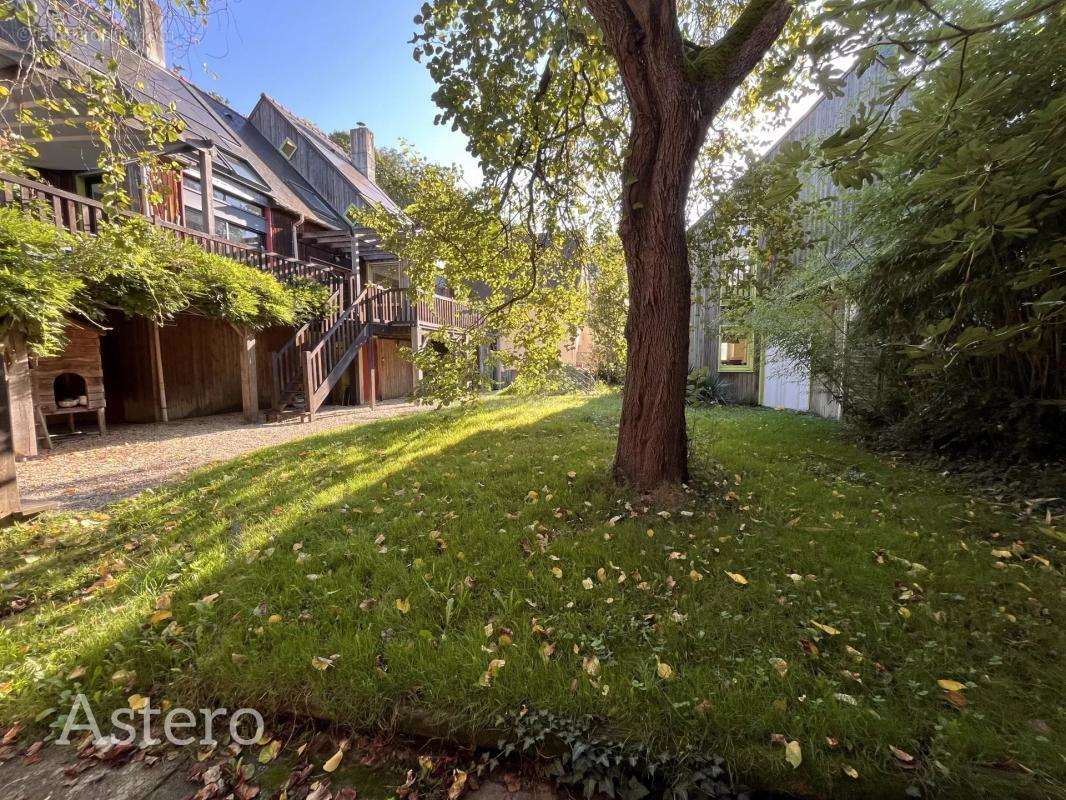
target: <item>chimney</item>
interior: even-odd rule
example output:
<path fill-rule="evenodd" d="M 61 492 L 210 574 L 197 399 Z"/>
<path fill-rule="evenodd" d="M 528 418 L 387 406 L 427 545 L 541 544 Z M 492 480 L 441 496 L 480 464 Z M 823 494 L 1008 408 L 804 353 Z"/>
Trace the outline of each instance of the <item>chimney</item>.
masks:
<path fill-rule="evenodd" d="M 165 42 L 163 24 L 163 14 L 157 0 L 135 0 L 130 12 L 130 37 L 136 50 L 151 61 L 162 67 L 166 67 Z"/>
<path fill-rule="evenodd" d="M 350 131 L 351 160 L 356 169 L 369 179 L 376 183 L 376 153 L 374 145 L 374 136 L 371 130 L 361 123 Z"/>

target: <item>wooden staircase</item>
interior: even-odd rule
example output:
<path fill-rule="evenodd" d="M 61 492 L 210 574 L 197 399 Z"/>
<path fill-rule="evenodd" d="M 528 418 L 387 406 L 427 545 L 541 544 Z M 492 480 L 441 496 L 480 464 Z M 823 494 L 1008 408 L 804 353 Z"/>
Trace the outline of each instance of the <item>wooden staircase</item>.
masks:
<path fill-rule="evenodd" d="M 345 286 L 331 294 L 325 314 L 301 327 L 289 341 L 273 355 L 273 413 L 275 417 L 294 412 L 311 420 L 365 345 L 375 336 L 385 331 L 393 324 L 410 324 L 415 321 L 415 311 L 404 290 L 368 286 L 352 303 L 344 305 Z"/>

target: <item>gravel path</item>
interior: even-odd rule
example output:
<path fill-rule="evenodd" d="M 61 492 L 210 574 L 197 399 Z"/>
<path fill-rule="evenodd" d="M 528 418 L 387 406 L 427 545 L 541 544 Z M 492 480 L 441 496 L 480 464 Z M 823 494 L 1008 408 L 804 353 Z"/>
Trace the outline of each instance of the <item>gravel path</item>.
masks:
<path fill-rule="evenodd" d="M 55 450 L 42 450 L 41 458 L 18 464 L 18 480 L 24 503 L 49 502 L 65 509 L 94 509 L 176 479 L 203 465 L 230 459 L 253 450 L 280 444 L 321 432 L 394 416 L 429 410 L 425 407 L 399 401 L 380 402 L 374 411 L 366 407 L 332 407 L 319 412 L 313 423 L 304 423 L 295 418 L 254 425 L 244 423 L 240 413 L 180 420 L 165 424 L 116 425 L 102 438 L 93 432 L 55 439 Z"/>

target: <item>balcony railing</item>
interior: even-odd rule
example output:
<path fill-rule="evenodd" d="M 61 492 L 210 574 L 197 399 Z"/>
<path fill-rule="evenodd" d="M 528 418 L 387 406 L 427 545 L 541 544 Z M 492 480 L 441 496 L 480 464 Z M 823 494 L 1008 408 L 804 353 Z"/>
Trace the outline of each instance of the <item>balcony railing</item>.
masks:
<path fill-rule="evenodd" d="M 141 215 L 131 211 L 118 211 L 121 216 L 147 218 L 154 225 L 169 232 L 180 239 L 191 242 L 207 252 L 226 257 L 251 266 L 273 275 L 283 282 L 301 278 L 317 281 L 335 290 L 343 288 L 347 291 L 351 275 L 350 270 L 323 263 L 301 261 L 173 223 L 154 215 Z M 57 227 L 76 234 L 97 235 L 108 214 L 101 202 L 21 177 L 0 173 L 0 205 L 13 205 Z M 348 297 L 354 300 L 354 293 L 349 293 Z"/>
<path fill-rule="evenodd" d="M 118 211 L 122 216 L 147 218 L 156 226 L 209 252 L 247 264 L 272 275 L 284 282 L 306 279 L 325 284 L 334 292 L 340 291 L 345 307 L 356 299 L 354 276 L 350 269 L 317 261 L 301 261 L 173 223 L 154 215 L 141 215 L 131 211 Z M 0 173 L 0 206 L 15 206 L 57 227 L 75 234 L 96 235 L 109 214 L 100 202 L 21 177 Z M 477 323 L 476 315 L 453 299 L 439 295 L 413 303 L 406 289 L 386 289 L 368 283 L 366 288 L 376 290 L 376 294 L 365 293 L 363 316 L 364 320 L 390 324 L 412 324 L 416 321 L 429 325 L 451 328 L 469 327 Z"/>

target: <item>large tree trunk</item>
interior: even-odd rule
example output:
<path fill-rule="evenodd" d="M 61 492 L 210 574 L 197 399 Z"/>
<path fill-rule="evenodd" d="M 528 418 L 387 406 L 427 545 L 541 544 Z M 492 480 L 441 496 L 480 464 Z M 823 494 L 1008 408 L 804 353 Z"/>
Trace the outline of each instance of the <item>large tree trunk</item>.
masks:
<path fill-rule="evenodd" d="M 648 491 L 664 483 L 677 483 L 687 480 L 687 437 L 685 421 L 685 401 L 689 343 L 689 319 L 691 284 L 685 229 L 685 203 L 696 157 L 704 136 L 704 126 L 679 97 L 680 102 L 654 119 L 642 117 L 633 122 L 626 174 L 642 177 L 642 189 L 627 200 L 620 231 L 627 263 L 630 305 L 627 322 L 628 364 L 623 394 L 623 404 L 614 470 L 617 479 Z"/>
<path fill-rule="evenodd" d="M 695 61 L 679 30 L 676 0 L 585 0 L 617 62 L 629 101 L 632 125 L 625 165 L 620 234 L 626 255 L 630 301 L 626 333 L 629 350 L 622 411 L 614 471 L 617 479 L 646 491 L 687 480 L 687 441 L 685 403 L 691 285 L 685 231 L 685 207 L 693 170 L 707 130 L 716 113 L 776 39 L 792 11 L 788 0 L 751 0 L 729 31 L 713 46 L 695 49 L 707 57 Z"/>

